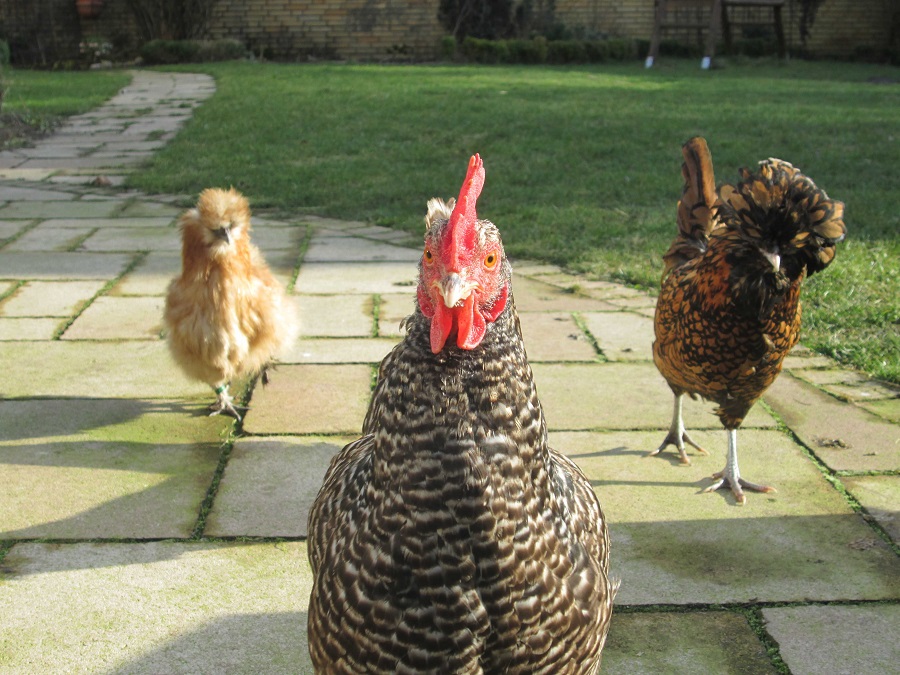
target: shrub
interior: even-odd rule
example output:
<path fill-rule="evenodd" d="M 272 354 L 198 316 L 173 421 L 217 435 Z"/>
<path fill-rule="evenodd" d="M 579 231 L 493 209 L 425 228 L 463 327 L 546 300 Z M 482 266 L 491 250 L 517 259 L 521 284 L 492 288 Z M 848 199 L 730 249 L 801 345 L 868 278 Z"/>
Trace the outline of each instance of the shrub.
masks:
<path fill-rule="evenodd" d="M 8 43 L 6 40 L 0 39 L 0 67 L 8 66 L 10 62 L 10 48 Z"/>
<path fill-rule="evenodd" d="M 548 48 L 547 57 L 547 62 L 555 64 L 580 63 L 587 61 L 587 53 L 584 42 L 575 40 L 549 40 L 547 44 Z"/>
<path fill-rule="evenodd" d="M 240 42 L 226 39 L 213 41 L 183 40 L 152 40 L 146 43 L 141 47 L 140 54 L 145 63 L 152 65 L 160 65 L 195 62 L 205 62 L 231 60 L 245 58 L 248 52 Z"/>

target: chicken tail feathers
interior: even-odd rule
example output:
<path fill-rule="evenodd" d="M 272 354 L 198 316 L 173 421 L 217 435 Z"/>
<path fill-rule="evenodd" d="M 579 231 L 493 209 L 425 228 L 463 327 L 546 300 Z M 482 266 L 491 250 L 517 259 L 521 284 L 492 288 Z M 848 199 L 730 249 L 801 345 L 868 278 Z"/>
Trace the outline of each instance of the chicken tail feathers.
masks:
<path fill-rule="evenodd" d="M 682 168 L 684 183 L 682 196 L 677 205 L 677 215 L 678 235 L 663 257 L 665 268 L 664 276 L 671 270 L 702 254 L 706 249 L 710 233 L 717 223 L 715 216 L 715 208 L 718 202 L 712 158 L 705 139 L 701 137 L 693 137 L 682 146 L 683 161 Z"/>
<path fill-rule="evenodd" d="M 760 162 L 758 171 L 752 172 L 745 168 L 741 170 L 741 180 L 735 185 L 724 185 L 718 193 L 722 203 L 718 214 L 729 228 L 740 230 L 745 238 L 777 242 L 782 258 L 794 257 L 798 264 L 804 266 L 807 275 L 823 270 L 831 263 L 835 256 L 835 245 L 845 238 L 844 203 L 832 199 L 809 178 L 788 162 L 773 158 Z"/>

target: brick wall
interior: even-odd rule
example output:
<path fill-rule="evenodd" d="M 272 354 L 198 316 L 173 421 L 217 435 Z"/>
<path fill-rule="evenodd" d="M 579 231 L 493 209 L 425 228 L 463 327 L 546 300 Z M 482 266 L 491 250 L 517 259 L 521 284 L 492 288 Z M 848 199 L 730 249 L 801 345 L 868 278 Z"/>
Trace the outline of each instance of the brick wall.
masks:
<path fill-rule="evenodd" d="M 239 39 L 256 53 L 277 59 L 292 60 L 310 57 L 353 59 L 366 61 L 405 58 L 422 61 L 436 58 L 444 32 L 437 19 L 438 0 L 219 0 L 209 31 L 209 37 Z M 78 19 L 73 0 L 0 0 L 0 36 L 10 42 L 18 62 L 46 63 L 77 58 L 78 44 L 83 37 L 103 37 L 125 51 L 136 47 L 140 39 L 127 0 L 107 0 L 99 19 Z M 861 47 L 884 49 L 889 42 L 891 12 L 897 0 L 825 0 L 819 9 L 805 49 L 814 56 L 850 56 Z M 653 18 L 653 0 L 556 0 L 556 19 L 583 35 L 649 39 Z M 799 0 L 789 0 L 783 16 L 789 49 L 799 49 Z M 764 21 L 769 21 L 767 13 L 752 9 Z"/>
<path fill-rule="evenodd" d="M 817 11 L 805 49 L 813 56 L 851 56 L 861 47 L 883 49 L 887 47 L 890 37 L 891 12 L 898 0 L 824 0 Z M 649 39 L 653 24 L 654 0 L 556 0 L 556 18 L 570 28 L 582 30 L 587 34 L 597 34 L 621 37 Z M 801 49 L 799 26 L 801 12 L 799 0 L 788 0 L 782 14 L 788 49 Z M 729 12 L 735 17 L 771 24 L 771 10 L 732 8 Z"/>
<path fill-rule="evenodd" d="M 233 37 L 245 43 L 257 54 L 261 51 L 275 58 L 301 58 L 307 56 L 364 60 L 377 60 L 406 57 L 421 60 L 433 59 L 437 56 L 443 31 L 437 19 L 437 0 L 220 0 L 210 27 L 211 37 Z"/>

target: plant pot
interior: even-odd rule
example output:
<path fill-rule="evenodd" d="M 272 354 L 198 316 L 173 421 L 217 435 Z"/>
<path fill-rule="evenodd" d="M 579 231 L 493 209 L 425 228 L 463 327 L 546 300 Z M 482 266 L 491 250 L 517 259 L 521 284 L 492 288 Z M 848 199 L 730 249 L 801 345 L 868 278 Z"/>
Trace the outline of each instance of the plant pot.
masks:
<path fill-rule="evenodd" d="M 93 19 L 98 17 L 102 9 L 105 0 L 75 0 L 77 10 L 80 18 Z"/>

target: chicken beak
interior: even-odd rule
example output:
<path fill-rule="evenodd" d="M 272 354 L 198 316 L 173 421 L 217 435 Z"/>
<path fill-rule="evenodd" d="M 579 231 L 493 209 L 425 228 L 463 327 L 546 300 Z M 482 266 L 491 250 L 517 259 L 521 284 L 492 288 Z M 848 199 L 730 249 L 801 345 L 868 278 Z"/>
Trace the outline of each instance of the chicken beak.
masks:
<path fill-rule="evenodd" d="M 781 257 L 778 251 L 765 251 L 765 249 L 762 253 L 765 258 L 769 261 L 772 266 L 774 271 L 776 272 L 780 270 Z"/>
<path fill-rule="evenodd" d="M 444 301 L 445 307 L 452 308 L 462 301 L 468 298 L 474 286 L 468 283 L 459 273 L 451 273 L 438 285 L 438 289 Z"/>
<path fill-rule="evenodd" d="M 231 235 L 229 230 L 227 227 L 223 227 L 213 231 L 214 235 L 218 238 L 224 241 L 229 245 L 231 244 Z"/>

